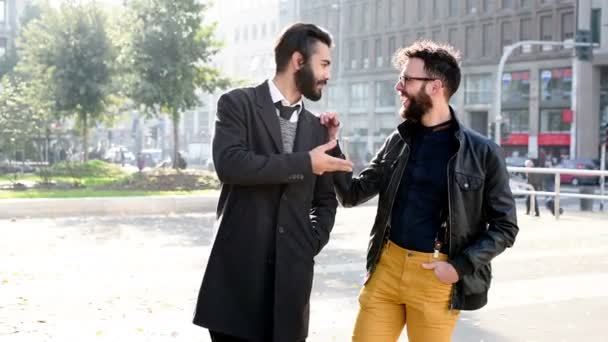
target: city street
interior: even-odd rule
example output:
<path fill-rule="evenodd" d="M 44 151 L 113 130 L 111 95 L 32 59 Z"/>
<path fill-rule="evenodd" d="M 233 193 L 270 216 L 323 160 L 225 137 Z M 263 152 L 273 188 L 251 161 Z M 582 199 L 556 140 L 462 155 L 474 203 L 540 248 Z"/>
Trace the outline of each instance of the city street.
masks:
<path fill-rule="evenodd" d="M 43 219 L 0 221 L 0 340 L 4 342 L 23 341 L 209 341 L 206 331 L 190 323 L 212 237 L 213 215 L 190 214 L 188 215 Z M 556 222 L 543 207 L 540 218 L 527 217 L 519 204 L 520 233 L 515 247 L 499 257 L 493 263 L 494 277 L 488 305 L 482 311 L 462 312 L 453 341 L 515 342 L 530 341 L 608 341 L 604 328 L 608 306 L 608 213 L 582 213 L 570 210 Z M 364 261 L 368 232 L 375 214 L 375 205 L 369 205 L 354 209 L 340 209 L 331 242 L 317 258 L 309 342 L 349 341 L 357 307 L 357 296 L 364 272 Z"/>

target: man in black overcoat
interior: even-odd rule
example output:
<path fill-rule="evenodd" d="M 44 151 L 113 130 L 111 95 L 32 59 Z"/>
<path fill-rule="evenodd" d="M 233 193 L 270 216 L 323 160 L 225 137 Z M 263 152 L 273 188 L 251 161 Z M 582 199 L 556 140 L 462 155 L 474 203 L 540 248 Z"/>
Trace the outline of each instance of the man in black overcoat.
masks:
<path fill-rule="evenodd" d="M 314 25 L 297 23 L 287 28 L 278 40 L 275 49 L 276 75 L 254 88 L 239 88 L 224 94 L 218 101 L 213 151 L 215 167 L 222 186 L 217 212 L 220 223 L 199 294 L 193 323 L 209 329 L 213 341 L 291 342 L 304 341 L 308 335 L 309 299 L 312 285 L 314 258 L 326 244 L 333 226 L 337 204 L 331 172 L 352 170 L 352 163 L 326 154 L 336 146 L 336 141 L 328 141 L 327 131 L 316 117 L 303 107 L 302 97 L 317 102 L 330 76 L 332 38 L 326 31 Z"/>

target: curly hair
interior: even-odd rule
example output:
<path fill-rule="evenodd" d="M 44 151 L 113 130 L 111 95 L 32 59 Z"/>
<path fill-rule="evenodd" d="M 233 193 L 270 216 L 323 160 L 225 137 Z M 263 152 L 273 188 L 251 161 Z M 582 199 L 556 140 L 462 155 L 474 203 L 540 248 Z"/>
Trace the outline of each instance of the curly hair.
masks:
<path fill-rule="evenodd" d="M 459 63 L 461 53 L 452 46 L 448 44 L 443 44 L 428 40 L 420 40 L 415 42 L 410 46 L 399 49 L 393 57 L 393 64 L 398 70 L 402 69 L 410 58 L 418 58 L 424 61 L 424 71 L 431 77 L 440 79 L 447 90 L 447 97 L 449 98 L 457 91 L 461 81 L 461 73 Z"/>

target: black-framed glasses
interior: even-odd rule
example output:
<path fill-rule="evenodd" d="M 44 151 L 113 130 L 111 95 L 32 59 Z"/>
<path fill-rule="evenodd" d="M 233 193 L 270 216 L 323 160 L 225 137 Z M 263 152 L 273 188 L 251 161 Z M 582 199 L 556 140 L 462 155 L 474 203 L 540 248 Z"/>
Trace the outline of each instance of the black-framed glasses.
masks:
<path fill-rule="evenodd" d="M 418 77 L 413 77 L 405 75 L 401 75 L 399 78 L 399 81 L 404 84 L 405 84 L 409 81 L 415 80 L 424 81 L 433 81 L 438 79 L 436 78 Z"/>

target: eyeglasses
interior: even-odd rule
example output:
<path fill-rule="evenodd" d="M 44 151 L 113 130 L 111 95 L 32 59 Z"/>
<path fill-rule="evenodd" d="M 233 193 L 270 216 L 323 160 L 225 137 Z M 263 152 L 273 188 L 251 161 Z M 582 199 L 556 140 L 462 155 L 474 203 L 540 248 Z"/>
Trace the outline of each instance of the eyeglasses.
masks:
<path fill-rule="evenodd" d="M 436 78 L 417 77 L 413 77 L 405 75 L 401 75 L 399 78 L 399 81 L 404 84 L 405 84 L 410 81 L 414 80 L 425 81 L 433 81 L 438 79 Z"/>

